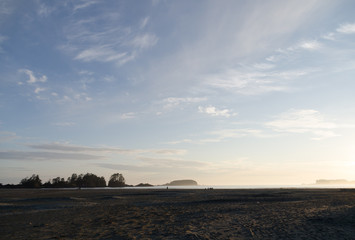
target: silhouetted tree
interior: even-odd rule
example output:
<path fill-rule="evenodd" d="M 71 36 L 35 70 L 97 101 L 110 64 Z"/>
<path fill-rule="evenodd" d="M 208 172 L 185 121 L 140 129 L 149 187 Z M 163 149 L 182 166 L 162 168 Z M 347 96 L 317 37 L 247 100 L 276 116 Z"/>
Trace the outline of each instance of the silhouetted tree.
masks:
<path fill-rule="evenodd" d="M 82 183 L 81 186 L 79 184 L 79 187 L 102 187 L 106 187 L 106 182 L 104 178 L 105 177 L 99 177 L 94 174 L 90 173 L 86 173 L 88 174 L 83 175 L 81 179 L 82 179 L 81 182 Z M 80 174 L 79 179 L 81 176 Z"/>
<path fill-rule="evenodd" d="M 110 187 L 123 187 L 127 184 L 125 184 L 125 180 L 122 174 L 118 173 L 114 173 L 116 174 L 111 175 L 108 185 Z"/>
<path fill-rule="evenodd" d="M 41 187 L 41 180 L 38 175 L 33 174 L 30 178 L 27 178 L 27 177 L 21 180 L 20 185 L 24 187 L 33 188 L 37 188 Z"/>
<path fill-rule="evenodd" d="M 78 179 L 78 175 L 75 173 L 74 172 L 70 178 L 69 176 L 67 181 L 68 183 L 71 187 L 75 187 L 78 186 L 78 182 L 77 184 Z"/>

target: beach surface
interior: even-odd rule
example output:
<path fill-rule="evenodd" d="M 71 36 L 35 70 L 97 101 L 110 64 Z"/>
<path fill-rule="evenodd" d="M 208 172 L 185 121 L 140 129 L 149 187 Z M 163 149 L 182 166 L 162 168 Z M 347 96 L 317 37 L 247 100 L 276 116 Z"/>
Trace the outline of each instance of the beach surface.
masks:
<path fill-rule="evenodd" d="M 0 189 L 0 239 L 355 239 L 355 189 L 280 189 L 224 190 L 220 189 L 212 190 L 196 189 L 192 190 L 162 189 L 92 189 L 70 190 L 16 189 Z"/>

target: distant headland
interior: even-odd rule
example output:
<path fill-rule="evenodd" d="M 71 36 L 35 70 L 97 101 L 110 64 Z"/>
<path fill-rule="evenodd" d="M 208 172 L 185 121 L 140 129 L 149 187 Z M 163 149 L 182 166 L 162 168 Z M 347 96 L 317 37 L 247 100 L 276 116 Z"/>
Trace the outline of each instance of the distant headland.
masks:
<path fill-rule="evenodd" d="M 337 179 L 333 180 L 323 179 L 318 179 L 317 181 L 316 179 L 316 184 L 319 185 L 338 185 L 351 184 L 355 184 L 355 181 L 349 181 L 345 179 Z"/>
<path fill-rule="evenodd" d="M 175 180 L 169 183 L 165 184 L 165 186 L 196 186 L 198 185 L 196 181 L 194 180 Z"/>

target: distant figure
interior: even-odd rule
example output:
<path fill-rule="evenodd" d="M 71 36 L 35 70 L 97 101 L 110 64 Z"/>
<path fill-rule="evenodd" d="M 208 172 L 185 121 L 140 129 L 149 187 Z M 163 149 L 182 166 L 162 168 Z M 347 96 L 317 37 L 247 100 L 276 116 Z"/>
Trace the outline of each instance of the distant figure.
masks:
<path fill-rule="evenodd" d="M 168 190 L 168 186 L 166 189 Z"/>

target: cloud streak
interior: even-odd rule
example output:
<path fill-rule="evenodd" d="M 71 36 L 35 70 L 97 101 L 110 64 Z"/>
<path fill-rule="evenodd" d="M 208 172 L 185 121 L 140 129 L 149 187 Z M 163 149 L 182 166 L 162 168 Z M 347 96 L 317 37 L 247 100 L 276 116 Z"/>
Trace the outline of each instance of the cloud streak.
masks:
<path fill-rule="evenodd" d="M 264 131 L 260 129 L 246 128 L 224 128 L 226 129 L 222 129 L 206 132 L 204 135 L 207 137 L 196 139 L 188 139 L 188 138 L 180 140 L 168 142 L 167 144 L 173 144 L 171 145 L 182 144 L 200 144 L 217 143 L 225 141 L 232 139 L 247 137 L 266 138 L 273 137 L 273 135 L 265 133 Z"/>
<path fill-rule="evenodd" d="M 199 106 L 198 109 L 200 113 L 204 113 L 210 115 L 210 116 L 219 117 L 219 116 L 229 118 L 229 117 L 237 115 L 237 114 L 232 112 L 231 110 L 227 109 L 217 109 L 217 108 L 213 106 L 209 106 L 205 107 Z"/>
<path fill-rule="evenodd" d="M 209 164 L 204 162 L 177 159 L 163 158 L 150 158 L 144 157 L 146 158 L 140 158 L 136 164 L 127 164 L 105 163 L 98 163 L 97 166 L 110 169 L 117 169 L 129 171 L 144 172 L 150 172 L 155 173 L 159 172 L 184 171 L 200 171 L 209 166 Z"/>
<path fill-rule="evenodd" d="M 0 151 L 0 160 L 32 161 L 48 161 L 59 160 L 74 161 L 78 160 L 83 161 L 98 160 L 103 161 L 112 159 L 116 154 L 125 155 L 129 155 L 134 158 L 139 158 L 143 155 L 147 156 L 151 155 L 162 156 L 167 156 L 184 155 L 187 150 L 179 149 L 126 149 L 111 147 L 94 147 L 84 146 L 62 143 L 39 143 L 37 144 L 27 144 L 26 146 L 37 151 L 16 151 L 14 150 Z M 7 142 L 16 138 L 16 134 L 6 133 L 2 133 L 0 136 L 0 141 Z"/>
<path fill-rule="evenodd" d="M 66 27 L 65 34 L 68 41 L 67 45 L 62 45 L 61 49 L 73 55 L 75 60 L 86 62 L 93 62 L 114 63 L 122 65 L 135 59 L 139 56 L 141 52 L 156 45 L 158 41 L 158 37 L 153 33 L 145 30 L 146 25 L 149 24 L 149 18 L 147 17 L 142 20 L 127 26 L 120 24 L 122 15 L 126 14 L 119 9 L 106 8 L 100 1 L 89 1 L 75 6 L 73 12 L 90 9 L 91 15 L 84 18 L 85 15 L 78 15 L 74 14 L 70 20 L 70 24 Z M 105 8 L 105 13 L 94 9 L 94 5 L 99 9 Z M 100 22 L 100 27 L 97 27 L 97 22 Z"/>
<path fill-rule="evenodd" d="M 315 110 L 311 109 L 293 109 L 281 114 L 274 120 L 266 123 L 266 126 L 273 129 L 274 131 L 288 133 L 310 133 L 315 136 L 311 138 L 315 140 L 320 140 L 332 137 L 339 136 L 333 131 L 339 127 L 337 124 L 326 120 L 324 116 L 319 112 Z"/>
<path fill-rule="evenodd" d="M 103 160 L 107 159 L 106 157 L 92 154 L 76 153 L 51 152 L 44 152 L 22 151 L 0 151 L 0 160 L 6 160 L 27 161 L 46 161 L 63 160 L 67 161 L 68 160 L 73 161 L 78 160 L 82 161 L 83 160 Z"/>
<path fill-rule="evenodd" d="M 50 151 L 72 152 L 97 152 L 116 153 L 129 153 L 136 152 L 133 150 L 116 148 L 108 147 L 93 147 L 74 145 L 70 144 L 54 143 L 46 143 L 42 144 L 28 144 L 27 146 L 31 148 L 36 149 Z"/>
<path fill-rule="evenodd" d="M 17 138 L 18 138 L 15 133 L 11 132 L 0 132 L 0 143 L 9 142 Z M 1 121 L 0 124 L 1 126 Z"/>
<path fill-rule="evenodd" d="M 182 107 L 186 105 L 198 103 L 208 100 L 207 99 L 206 97 L 170 97 L 162 100 L 161 103 L 162 104 L 164 109 L 169 110 L 179 107 Z"/>
<path fill-rule="evenodd" d="M 285 71 L 286 70 L 281 71 L 271 70 L 267 71 L 251 70 L 239 69 L 241 70 L 233 69 L 228 69 L 228 70 L 219 74 L 211 75 L 206 77 L 206 81 L 209 86 L 212 87 L 229 91 L 244 95 L 257 95 L 266 93 L 270 92 L 285 91 L 289 90 L 289 88 L 285 81 L 286 80 L 290 81 L 306 75 L 315 70 L 309 69 L 305 69 Z"/>

